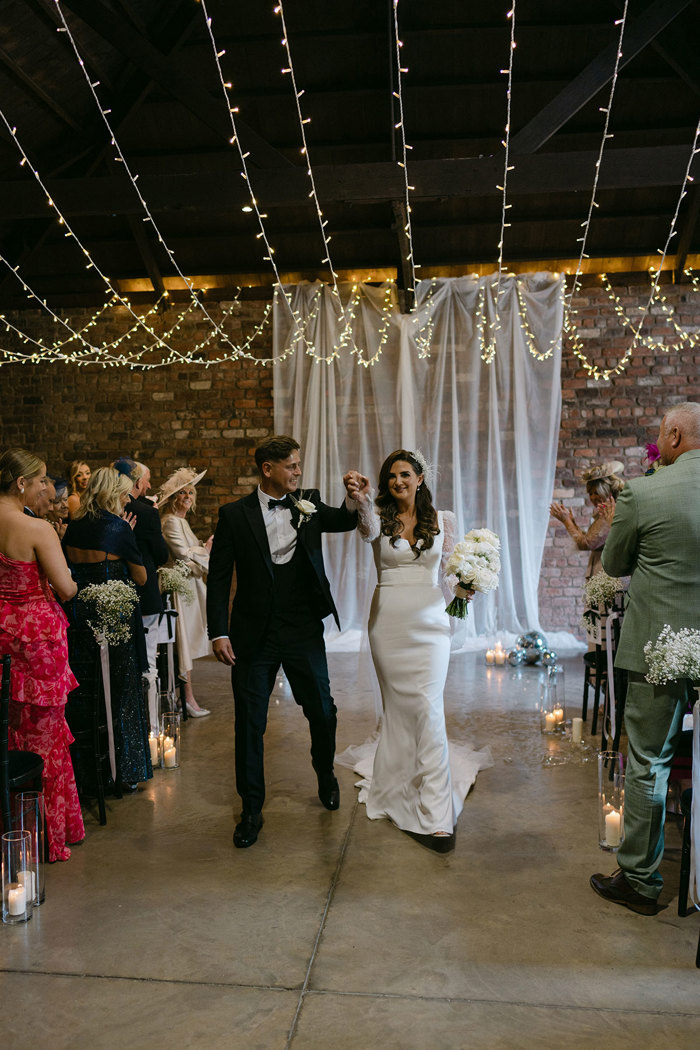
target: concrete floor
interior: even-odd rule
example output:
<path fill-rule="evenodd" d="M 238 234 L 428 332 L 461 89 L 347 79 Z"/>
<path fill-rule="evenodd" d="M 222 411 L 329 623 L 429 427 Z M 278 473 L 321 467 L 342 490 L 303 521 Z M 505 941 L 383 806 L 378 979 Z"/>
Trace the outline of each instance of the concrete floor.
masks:
<path fill-rule="evenodd" d="M 542 766 L 546 746 L 533 713 L 539 669 L 486 669 L 475 655 L 459 654 L 452 659 L 446 697 L 451 735 L 491 747 L 496 765 L 480 774 L 459 821 L 456 852 L 444 858 L 427 851 L 385 822 L 370 822 L 356 802 L 353 773 L 340 768 L 341 809 L 330 814 L 318 803 L 304 720 L 284 685 L 275 690 L 266 740 L 268 795 L 263 832 L 254 848 L 235 851 L 230 840 L 239 801 L 234 791 L 232 709 L 227 672 L 213 661 L 199 661 L 194 672 L 197 694 L 213 716 L 186 723 L 179 771 L 160 771 L 142 791 L 111 804 L 105 829 L 86 812 L 87 838 L 68 862 L 48 869 L 46 901 L 26 927 L 0 928 L 3 1050 L 244 1048 L 251 1050 L 350 1048 L 357 1050 L 481 1050 L 602 1046 L 638 1050 L 660 1045 L 697 1050 L 700 1030 L 700 973 L 694 965 L 700 918 L 676 916 L 680 835 L 673 819 L 668 820 L 662 913 L 647 918 L 601 901 L 587 885 L 591 873 L 616 867 L 597 847 L 595 762 Z M 338 748 L 363 740 L 373 726 L 372 703 L 355 689 L 357 656 L 339 653 L 330 657 L 334 693 L 340 712 Z M 581 657 L 567 661 L 567 697 L 579 700 Z"/>

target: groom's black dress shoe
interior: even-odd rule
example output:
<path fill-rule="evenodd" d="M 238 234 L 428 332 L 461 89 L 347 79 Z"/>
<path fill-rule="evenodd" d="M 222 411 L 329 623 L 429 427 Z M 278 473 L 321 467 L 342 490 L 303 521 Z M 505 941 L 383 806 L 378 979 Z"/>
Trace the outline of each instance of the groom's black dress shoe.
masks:
<path fill-rule="evenodd" d="M 262 814 L 243 814 L 240 822 L 234 830 L 233 839 L 234 846 L 238 848 L 247 848 L 253 845 L 256 841 L 263 822 Z"/>
<path fill-rule="evenodd" d="M 319 781 L 319 785 L 318 796 L 324 807 L 330 811 L 338 810 L 340 802 L 340 793 L 338 781 L 334 776 L 331 776 Z"/>
<path fill-rule="evenodd" d="M 590 883 L 595 892 L 608 901 L 625 906 L 637 913 L 645 915 L 653 915 L 658 912 L 659 907 L 655 899 L 643 895 L 634 890 L 626 879 L 623 870 L 619 869 L 609 876 L 598 873 L 591 876 Z"/>

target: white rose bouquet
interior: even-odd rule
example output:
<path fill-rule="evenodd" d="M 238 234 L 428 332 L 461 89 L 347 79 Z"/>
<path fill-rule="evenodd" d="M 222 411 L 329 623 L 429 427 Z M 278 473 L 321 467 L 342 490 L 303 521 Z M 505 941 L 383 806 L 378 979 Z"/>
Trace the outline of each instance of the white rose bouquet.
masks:
<path fill-rule="evenodd" d="M 497 588 L 499 582 L 498 575 L 500 571 L 500 538 L 489 529 L 476 529 L 468 532 L 462 541 L 458 542 L 448 559 L 445 569 L 446 574 L 455 576 L 458 581 L 454 589 L 455 596 L 445 611 L 455 618 L 465 619 L 468 614 L 468 592 L 473 589 L 484 594 Z"/>
<path fill-rule="evenodd" d="M 647 642 L 644 648 L 644 653 L 649 669 L 646 679 L 650 684 L 662 684 L 683 679 L 688 679 L 695 683 L 700 681 L 700 631 L 687 628 L 675 632 L 666 624 L 655 643 Z"/>
<path fill-rule="evenodd" d="M 104 643 L 116 645 L 131 639 L 131 618 L 133 611 L 139 600 L 135 587 L 123 581 L 111 580 L 105 583 L 89 585 L 79 593 L 78 599 L 94 607 L 94 618 L 87 621 L 99 645 Z"/>
<path fill-rule="evenodd" d="M 160 567 L 157 571 L 159 586 L 161 593 L 170 592 L 174 594 L 178 594 L 185 603 L 190 603 L 194 598 L 194 588 L 190 578 L 191 570 L 185 561 L 180 559 L 175 562 L 173 566 Z"/>

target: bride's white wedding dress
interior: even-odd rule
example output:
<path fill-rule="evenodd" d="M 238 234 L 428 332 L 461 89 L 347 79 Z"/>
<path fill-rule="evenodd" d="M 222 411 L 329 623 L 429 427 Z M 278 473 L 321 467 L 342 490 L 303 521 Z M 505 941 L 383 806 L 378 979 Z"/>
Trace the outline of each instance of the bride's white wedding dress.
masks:
<path fill-rule="evenodd" d="M 468 792 L 480 769 L 493 764 L 488 749 L 476 753 L 464 744 L 447 743 L 443 698 L 450 653 L 450 627 L 439 577 L 454 545 L 455 518 L 450 512 L 438 512 L 439 532 L 431 548 L 417 558 L 407 539 L 399 539 L 393 548 L 388 537 L 380 535 L 379 517 L 371 506 L 361 507 L 359 529 L 362 539 L 372 543 L 378 579 L 369 617 L 369 642 L 382 696 L 383 717 L 380 733 L 358 747 L 350 747 L 335 759 L 361 775 L 359 800 L 366 803 L 367 816 L 373 819 L 387 817 L 405 831 L 427 835 L 443 832 L 451 835 Z"/>

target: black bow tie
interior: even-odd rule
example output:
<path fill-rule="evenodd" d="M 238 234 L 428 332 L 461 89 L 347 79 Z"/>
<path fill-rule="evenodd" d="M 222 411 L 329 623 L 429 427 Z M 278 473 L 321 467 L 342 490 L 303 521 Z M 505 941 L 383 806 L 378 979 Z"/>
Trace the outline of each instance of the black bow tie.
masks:
<path fill-rule="evenodd" d="M 290 508 L 291 502 L 288 495 L 283 498 L 278 500 L 274 499 L 270 499 L 268 502 L 268 509 L 273 510 L 279 507 Z"/>

